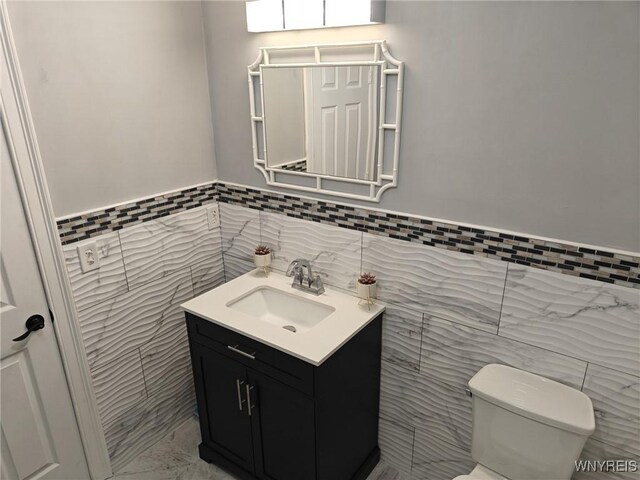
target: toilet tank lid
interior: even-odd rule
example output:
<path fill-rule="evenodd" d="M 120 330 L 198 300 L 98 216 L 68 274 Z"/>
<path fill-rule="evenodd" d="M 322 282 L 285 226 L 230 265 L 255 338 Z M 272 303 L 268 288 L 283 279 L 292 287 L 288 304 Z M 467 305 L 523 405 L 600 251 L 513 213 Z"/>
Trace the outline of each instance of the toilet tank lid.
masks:
<path fill-rule="evenodd" d="M 469 388 L 473 394 L 489 402 L 513 412 L 539 422 L 565 430 L 584 435 L 590 435 L 595 430 L 595 421 L 592 403 L 589 397 L 580 391 L 549 379 L 511 367 L 495 364 L 490 364 L 483 367 L 469 382 Z"/>

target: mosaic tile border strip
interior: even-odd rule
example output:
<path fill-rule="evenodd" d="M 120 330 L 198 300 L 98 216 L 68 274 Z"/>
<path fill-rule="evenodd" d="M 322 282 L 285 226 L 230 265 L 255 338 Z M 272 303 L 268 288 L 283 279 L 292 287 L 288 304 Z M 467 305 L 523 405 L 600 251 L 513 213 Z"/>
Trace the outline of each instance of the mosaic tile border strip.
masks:
<path fill-rule="evenodd" d="M 216 183 L 210 183 L 192 188 L 156 196 L 95 211 L 57 221 L 58 231 L 63 246 L 110 232 L 122 229 L 122 228 L 201 206 L 216 201 Z"/>
<path fill-rule="evenodd" d="M 481 256 L 628 287 L 640 288 L 640 256 L 625 255 L 601 249 L 594 249 L 563 243 L 440 222 L 364 208 L 359 208 L 318 200 L 305 199 L 295 196 L 217 182 L 145 199 L 57 221 L 62 245 L 73 243 L 109 232 L 216 201 L 243 206 L 248 208 L 278 213 L 292 217 L 436 247 L 468 254 Z"/>
<path fill-rule="evenodd" d="M 544 269 L 623 286 L 640 288 L 640 256 L 625 255 L 562 243 L 446 223 L 363 208 L 356 208 L 324 201 L 304 199 L 295 196 L 263 191 L 252 188 L 228 185 L 221 182 L 217 185 L 218 201 L 282 214 L 292 217 L 341 227 L 465 253 L 498 259 L 504 261 Z"/>

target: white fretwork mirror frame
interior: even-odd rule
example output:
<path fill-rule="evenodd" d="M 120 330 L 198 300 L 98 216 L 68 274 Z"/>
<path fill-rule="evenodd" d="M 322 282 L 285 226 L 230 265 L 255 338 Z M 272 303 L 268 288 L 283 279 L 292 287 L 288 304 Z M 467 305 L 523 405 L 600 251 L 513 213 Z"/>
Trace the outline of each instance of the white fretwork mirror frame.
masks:
<path fill-rule="evenodd" d="M 386 41 L 365 41 L 364 42 L 268 47 L 261 47 L 257 58 L 248 68 L 248 76 L 254 165 L 263 175 L 268 185 L 374 202 L 379 202 L 383 192 L 397 186 L 402 108 L 404 64 L 389 53 Z M 378 144 L 376 154 L 377 174 L 375 180 L 368 180 L 270 168 L 267 162 L 266 124 L 264 117 L 264 92 L 262 75 L 263 67 L 274 68 L 306 67 L 307 66 L 380 66 L 379 108 L 378 123 Z M 330 52 L 334 55 L 341 50 L 346 54 L 361 49 L 371 60 L 337 61 L 323 61 L 323 52 Z M 386 121 L 386 106 L 391 93 L 387 91 L 387 76 L 396 76 L 395 107 L 395 118 L 392 124 Z M 391 171 L 385 165 L 385 131 L 394 131 L 392 156 Z M 274 57 L 305 51 L 312 55 L 313 61 L 307 62 L 293 61 Z M 353 184 L 366 193 L 355 193 L 334 188 L 342 184 Z M 315 178 L 312 186 L 300 184 L 300 177 Z M 256 100 L 256 86 L 260 87 L 260 101 Z M 259 134 L 261 134 L 262 150 L 259 144 Z"/>

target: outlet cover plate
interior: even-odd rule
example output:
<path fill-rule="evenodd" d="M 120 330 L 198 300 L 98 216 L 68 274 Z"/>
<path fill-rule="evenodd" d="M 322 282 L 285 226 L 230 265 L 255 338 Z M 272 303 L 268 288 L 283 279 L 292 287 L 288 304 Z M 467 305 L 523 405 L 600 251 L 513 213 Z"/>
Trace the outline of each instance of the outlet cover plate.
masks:
<path fill-rule="evenodd" d="M 81 269 L 83 273 L 86 273 L 98 269 L 100 265 L 100 261 L 97 248 L 96 242 L 89 242 L 78 246 L 77 249 L 80 262 Z"/>
<path fill-rule="evenodd" d="M 217 204 L 206 207 L 207 215 L 209 230 L 212 230 L 219 227 L 220 225 L 219 209 Z"/>

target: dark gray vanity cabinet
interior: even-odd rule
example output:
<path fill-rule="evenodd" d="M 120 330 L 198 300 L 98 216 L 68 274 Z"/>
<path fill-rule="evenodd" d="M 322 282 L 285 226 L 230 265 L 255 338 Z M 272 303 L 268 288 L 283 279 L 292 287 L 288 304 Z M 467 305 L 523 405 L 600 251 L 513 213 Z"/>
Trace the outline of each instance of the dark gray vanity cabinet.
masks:
<path fill-rule="evenodd" d="M 381 314 L 318 367 L 187 312 L 187 321 L 202 439 L 199 449 L 201 458 L 214 463 L 245 480 L 365 480 L 378 461 L 380 451 L 377 446 L 381 340 Z"/>

